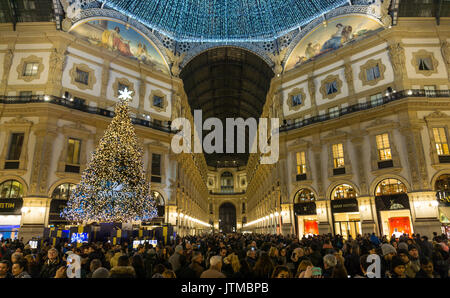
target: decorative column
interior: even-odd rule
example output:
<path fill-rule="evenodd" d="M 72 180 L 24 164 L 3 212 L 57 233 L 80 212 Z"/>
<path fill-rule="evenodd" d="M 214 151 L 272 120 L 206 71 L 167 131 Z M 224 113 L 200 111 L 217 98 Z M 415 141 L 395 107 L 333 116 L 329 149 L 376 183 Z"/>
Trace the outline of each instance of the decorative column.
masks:
<path fill-rule="evenodd" d="M 103 65 L 102 69 L 101 88 L 101 95 L 99 99 L 99 108 L 103 108 L 104 109 L 108 106 L 107 101 L 107 96 L 106 98 L 107 93 L 109 80 L 110 76 L 110 60 L 105 59 Z"/>
<path fill-rule="evenodd" d="M 449 81 L 450 79 L 450 44 L 448 41 L 444 40 L 441 44 L 441 51 L 446 67 Z"/>
<path fill-rule="evenodd" d="M 310 73 L 308 77 L 308 89 L 311 101 L 312 116 L 317 116 L 319 112 L 316 104 L 316 87 L 312 73 Z"/>
<path fill-rule="evenodd" d="M 412 185 L 411 186 L 413 190 L 421 190 L 418 164 L 418 160 L 416 160 L 420 157 L 416 155 L 415 149 L 413 133 L 410 127 L 402 127 L 400 130 L 404 137 L 407 153 L 407 158 L 409 167 L 409 171 L 411 174 Z"/>
<path fill-rule="evenodd" d="M 344 61 L 344 73 L 349 92 L 349 105 L 352 105 L 357 103 L 355 96 L 354 79 L 353 72 L 350 59 L 348 56 Z"/>
<path fill-rule="evenodd" d="M 332 233 L 332 229 L 330 223 L 329 216 L 330 210 L 329 201 L 325 200 L 317 200 L 316 203 L 317 218 L 318 222 L 319 234 L 325 234 Z"/>
<path fill-rule="evenodd" d="M 359 180 L 361 195 L 367 194 L 368 192 L 366 173 L 365 167 L 364 164 L 364 157 L 365 155 L 363 149 L 363 144 L 364 138 L 357 133 L 359 132 L 357 132 L 352 134 L 357 136 L 351 139 L 354 148 L 357 161 L 357 172 Z"/>
<path fill-rule="evenodd" d="M 359 197 L 357 198 L 359 209 L 361 224 L 362 231 L 360 232 L 363 234 L 371 233 L 375 232 L 377 235 L 376 222 L 375 220 L 376 216 L 376 211 L 374 201 L 374 197 L 366 196 L 362 196 L 364 197 Z"/>
<path fill-rule="evenodd" d="M 0 84 L 0 95 L 8 95 L 7 92 L 8 79 L 14 55 L 13 48 L 14 50 L 14 45 L 11 44 L 8 46 L 9 48 L 5 54 L 3 64 L 3 72 Z"/>
<path fill-rule="evenodd" d="M 401 128 L 400 131 L 403 135 L 405 139 L 406 147 L 408 155 L 408 161 L 410 169 L 412 180 L 412 189 L 415 190 L 432 189 L 429 183 L 428 174 L 425 162 L 425 155 L 423 149 L 423 144 L 421 136 L 421 132 L 422 126 L 415 124 L 411 124 Z"/>
<path fill-rule="evenodd" d="M 21 220 L 21 227 L 19 231 L 19 237 L 23 237 L 25 242 L 35 236 L 42 236 L 42 234 L 48 218 L 48 214 L 50 206 L 50 198 L 47 198 L 49 169 L 53 150 L 53 142 L 57 136 L 56 129 L 50 130 L 45 124 L 38 124 L 37 128 L 34 132 L 36 139 L 35 149 L 33 159 L 33 163 L 30 181 L 31 181 L 27 197 L 23 198 L 23 207 L 24 207 Z"/>
<path fill-rule="evenodd" d="M 388 47 L 390 60 L 394 70 L 395 86 L 396 90 L 404 90 L 405 86 L 404 85 L 404 76 L 406 76 L 406 71 L 405 62 L 406 60 L 405 51 L 401 42 L 393 40 Z"/>
<path fill-rule="evenodd" d="M 141 114 L 143 113 L 145 104 L 146 90 L 146 77 L 142 70 L 143 69 L 141 69 L 139 85 L 139 96 L 138 113 Z"/>
<path fill-rule="evenodd" d="M 61 96 L 62 82 L 62 77 L 63 71 L 65 66 L 67 45 L 58 43 L 54 47 L 50 56 L 49 67 L 49 76 L 46 89 L 46 94 L 48 95 Z"/>

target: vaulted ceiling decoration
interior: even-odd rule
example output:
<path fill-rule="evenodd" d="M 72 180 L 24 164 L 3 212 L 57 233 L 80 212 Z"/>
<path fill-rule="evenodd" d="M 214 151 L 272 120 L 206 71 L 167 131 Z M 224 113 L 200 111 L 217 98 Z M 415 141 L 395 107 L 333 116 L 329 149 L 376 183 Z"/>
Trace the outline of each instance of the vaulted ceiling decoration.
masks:
<path fill-rule="evenodd" d="M 338 7 L 349 4 L 349 0 L 104 0 L 106 5 L 125 14 L 132 18 L 136 19 L 151 28 L 157 30 L 178 41 L 194 42 L 199 41 L 207 42 L 222 41 L 264 41 L 272 40 L 292 30 L 310 22 L 314 19 Z"/>

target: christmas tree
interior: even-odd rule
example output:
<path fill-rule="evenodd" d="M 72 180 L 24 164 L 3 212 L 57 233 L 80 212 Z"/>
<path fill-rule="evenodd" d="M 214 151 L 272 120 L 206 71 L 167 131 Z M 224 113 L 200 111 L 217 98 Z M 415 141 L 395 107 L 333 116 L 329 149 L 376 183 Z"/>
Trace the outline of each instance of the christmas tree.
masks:
<path fill-rule="evenodd" d="M 143 164 L 143 149 L 139 144 L 129 114 L 128 102 L 131 92 L 126 89 L 120 92 L 119 101 L 115 108 L 115 115 L 93 154 L 91 159 L 82 175 L 80 183 L 76 187 L 61 215 L 71 222 L 127 222 L 140 220 L 146 221 L 156 216 L 155 202 L 150 193 L 149 186 L 146 182 Z"/>

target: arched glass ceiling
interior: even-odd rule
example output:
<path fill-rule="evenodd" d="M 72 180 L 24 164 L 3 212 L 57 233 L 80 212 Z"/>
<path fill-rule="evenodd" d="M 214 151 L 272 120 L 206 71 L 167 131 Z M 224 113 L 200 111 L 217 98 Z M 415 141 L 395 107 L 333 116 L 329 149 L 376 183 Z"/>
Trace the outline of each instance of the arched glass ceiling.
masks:
<path fill-rule="evenodd" d="M 199 41 L 209 42 L 242 41 L 267 41 L 272 40 L 300 26 L 304 25 L 335 8 L 348 4 L 350 0 L 101 0 L 109 7 L 119 11 L 130 17 L 139 21 L 151 28 L 157 30 L 178 41 L 194 42 Z"/>

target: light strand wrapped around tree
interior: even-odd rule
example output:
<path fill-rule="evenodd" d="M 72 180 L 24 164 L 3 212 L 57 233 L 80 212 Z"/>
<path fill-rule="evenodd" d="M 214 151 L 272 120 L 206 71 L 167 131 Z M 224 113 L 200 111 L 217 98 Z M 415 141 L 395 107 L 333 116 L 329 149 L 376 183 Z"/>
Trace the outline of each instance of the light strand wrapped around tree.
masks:
<path fill-rule="evenodd" d="M 157 215 L 155 200 L 151 196 L 149 186 L 146 181 L 143 163 L 143 149 L 139 144 L 129 114 L 128 102 L 131 92 L 125 89 L 119 97 L 120 101 L 116 104 L 115 115 L 93 154 L 91 159 L 82 175 L 80 183 L 76 187 L 61 215 L 71 222 L 114 222 L 147 221 Z"/>

